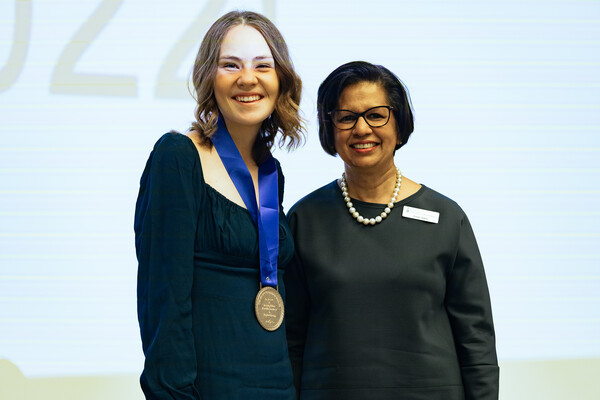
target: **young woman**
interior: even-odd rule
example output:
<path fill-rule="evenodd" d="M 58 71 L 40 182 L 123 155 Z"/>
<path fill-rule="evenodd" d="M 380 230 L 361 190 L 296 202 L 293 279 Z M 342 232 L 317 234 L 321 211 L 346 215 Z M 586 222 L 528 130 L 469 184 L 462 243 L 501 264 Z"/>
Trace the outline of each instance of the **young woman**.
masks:
<path fill-rule="evenodd" d="M 276 27 L 264 16 L 251 12 L 231 12 L 217 20 L 204 37 L 195 62 L 193 78 L 197 99 L 196 120 L 187 134 L 166 133 L 155 145 L 142 176 L 135 217 L 136 248 L 139 263 L 138 282 L 138 313 L 145 359 L 141 385 L 147 399 L 251 399 L 293 400 L 295 396 L 284 328 L 278 328 L 283 318 L 281 295 L 284 290 L 282 279 L 283 270 L 293 254 L 293 242 L 282 210 L 283 178 L 279 165 L 271 156 L 270 149 L 276 140 L 291 147 L 298 143 L 302 129 L 298 111 L 302 83 L 294 71 L 285 42 Z"/>

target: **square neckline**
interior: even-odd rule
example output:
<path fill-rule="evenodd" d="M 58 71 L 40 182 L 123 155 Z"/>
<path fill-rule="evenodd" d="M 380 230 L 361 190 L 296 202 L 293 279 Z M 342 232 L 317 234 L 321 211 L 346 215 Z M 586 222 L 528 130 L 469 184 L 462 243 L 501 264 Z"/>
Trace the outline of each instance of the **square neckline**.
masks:
<path fill-rule="evenodd" d="M 224 201 L 230 206 L 242 210 L 250 217 L 251 217 L 250 211 L 247 208 L 240 205 L 230 199 L 206 182 L 204 175 L 201 158 L 195 143 L 190 137 L 186 135 L 181 133 L 176 133 L 188 139 L 195 152 L 199 166 L 200 172 L 201 183 L 205 186 L 219 198 Z"/>

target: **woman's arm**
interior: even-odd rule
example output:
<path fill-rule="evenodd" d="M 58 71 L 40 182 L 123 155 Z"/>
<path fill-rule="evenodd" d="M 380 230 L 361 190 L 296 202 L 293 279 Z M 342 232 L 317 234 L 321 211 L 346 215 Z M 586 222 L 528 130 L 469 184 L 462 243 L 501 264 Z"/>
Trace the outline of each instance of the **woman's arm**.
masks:
<path fill-rule="evenodd" d="M 194 146 L 171 133 L 162 137 L 154 148 L 142 177 L 135 215 L 136 249 L 139 264 L 138 273 L 138 316 L 145 359 L 144 370 L 140 379 L 141 385 L 147 399 L 166 400 L 199 399 L 194 385 L 197 369 L 192 326 L 192 312 L 191 293 L 193 278 L 194 245 L 197 219 L 197 209 L 194 191 L 194 162 L 198 162 L 194 149 L 195 159 L 189 156 L 186 145 Z"/>
<path fill-rule="evenodd" d="M 301 260 L 296 251 L 294 257 L 287 267 L 284 278 L 286 291 L 286 330 L 289 352 L 294 378 L 294 385 L 299 396 L 301 384 L 303 357 L 307 331 L 310 305 L 310 299 Z M 292 232 L 295 238 L 297 225 L 296 216 L 292 211 L 289 217 L 289 222 Z"/>
<path fill-rule="evenodd" d="M 453 331 L 457 354 L 460 364 L 466 400 L 498 400 L 498 391 L 499 371 L 495 346 L 495 338 L 489 294 L 481 256 L 470 224 L 465 214 L 460 222 L 458 243 L 458 247 L 453 267 L 448 279 L 445 304 Z"/>

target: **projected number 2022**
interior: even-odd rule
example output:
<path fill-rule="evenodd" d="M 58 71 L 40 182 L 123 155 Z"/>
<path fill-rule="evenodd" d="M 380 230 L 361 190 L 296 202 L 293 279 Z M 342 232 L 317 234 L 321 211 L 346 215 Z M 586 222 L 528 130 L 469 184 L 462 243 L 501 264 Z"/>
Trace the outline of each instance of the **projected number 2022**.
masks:
<path fill-rule="evenodd" d="M 75 65 L 87 48 L 92 45 L 100 33 L 110 21 L 125 0 L 103 0 L 92 14 L 77 31 L 61 53 L 56 64 L 51 78 L 50 89 L 51 93 L 129 97 L 137 96 L 138 82 L 135 76 L 106 75 L 75 72 Z M 185 80 L 177 78 L 177 71 L 186 56 L 196 44 L 191 38 L 199 38 L 211 23 L 219 17 L 226 0 L 209 0 L 189 26 L 177 40 L 167 55 L 159 71 L 155 87 L 155 96 L 162 98 L 185 98 L 189 96 Z M 5 91 L 16 82 L 24 66 L 30 41 L 33 0 L 15 0 L 15 22 L 13 43 L 7 63 L 0 71 L 0 92 Z M 262 0 L 265 15 L 272 19 L 274 18 L 275 0 Z"/>

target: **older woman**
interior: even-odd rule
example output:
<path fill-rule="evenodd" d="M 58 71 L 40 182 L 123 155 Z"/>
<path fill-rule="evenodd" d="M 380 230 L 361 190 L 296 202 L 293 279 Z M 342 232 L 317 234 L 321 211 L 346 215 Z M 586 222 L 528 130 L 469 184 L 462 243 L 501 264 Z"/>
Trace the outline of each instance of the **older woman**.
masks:
<path fill-rule="evenodd" d="M 425 399 L 429 400 L 498 399 L 498 370 L 490 301 L 481 257 L 467 216 L 456 203 L 431 189 L 402 176 L 394 161 L 394 153 L 406 143 L 413 130 L 413 117 L 407 92 L 397 77 L 384 67 L 362 62 L 353 62 L 341 66 L 331 73 L 320 86 L 318 94 L 318 118 L 321 144 L 327 153 L 341 156 L 345 170 L 340 178 L 306 196 L 292 208 L 288 217 L 296 245 L 295 261 L 286 272 L 287 303 L 286 326 L 295 382 L 301 400 Z"/>
<path fill-rule="evenodd" d="M 186 135 L 173 132 L 165 134 L 155 145 L 142 176 L 135 217 L 136 248 L 139 262 L 138 283 L 138 314 L 145 359 L 141 385 L 147 399 L 196 399 L 293 400 L 295 395 L 284 329 L 279 327 L 283 318 L 283 303 L 278 292 L 283 290 L 282 276 L 285 265 L 293 257 L 293 242 L 282 210 L 283 178 L 279 166 L 271 156 L 270 149 L 280 131 L 280 143 L 297 144 L 302 129 L 298 111 L 301 83 L 293 68 L 285 42 L 276 27 L 264 16 L 250 12 L 230 12 L 216 21 L 204 37 L 195 62 L 193 77 L 197 98 L 196 121 Z"/>

